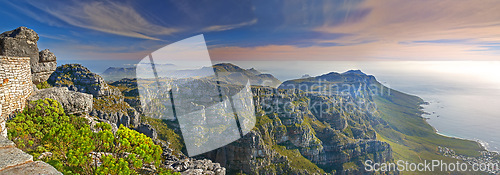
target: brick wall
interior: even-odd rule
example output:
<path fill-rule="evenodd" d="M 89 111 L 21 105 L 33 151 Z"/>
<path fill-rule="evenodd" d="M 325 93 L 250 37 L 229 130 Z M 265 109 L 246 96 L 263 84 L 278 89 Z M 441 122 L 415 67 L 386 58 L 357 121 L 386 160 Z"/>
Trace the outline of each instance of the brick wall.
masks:
<path fill-rule="evenodd" d="M 0 107 L 1 111 L 0 120 L 0 133 L 4 136 L 6 136 L 6 130 L 4 126 L 7 116 L 13 112 L 18 110 L 22 110 L 26 104 L 26 100 L 31 94 L 33 90 L 33 84 L 31 78 L 30 57 L 16 57 L 0 56 Z"/>

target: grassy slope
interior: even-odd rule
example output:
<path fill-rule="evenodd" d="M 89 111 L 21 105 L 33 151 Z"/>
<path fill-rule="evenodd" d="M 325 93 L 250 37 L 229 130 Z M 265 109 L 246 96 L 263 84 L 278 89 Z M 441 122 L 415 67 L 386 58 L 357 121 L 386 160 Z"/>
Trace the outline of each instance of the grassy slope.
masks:
<path fill-rule="evenodd" d="M 437 146 L 444 146 L 455 150 L 458 154 L 462 154 L 470 156 L 479 156 L 479 151 L 484 150 L 476 142 L 472 141 L 447 137 L 437 134 L 433 128 L 421 117 L 422 112 L 418 107 L 423 101 L 418 97 L 409 95 L 393 90 L 389 96 L 379 96 L 374 99 L 382 118 L 389 123 L 389 127 L 384 127 L 380 125 L 376 128 L 379 140 L 387 142 L 392 146 L 394 160 L 403 160 L 411 162 L 422 162 L 425 160 L 442 160 L 445 162 L 456 162 L 457 160 L 442 156 L 437 151 Z M 412 174 L 407 172 L 403 174 Z"/>

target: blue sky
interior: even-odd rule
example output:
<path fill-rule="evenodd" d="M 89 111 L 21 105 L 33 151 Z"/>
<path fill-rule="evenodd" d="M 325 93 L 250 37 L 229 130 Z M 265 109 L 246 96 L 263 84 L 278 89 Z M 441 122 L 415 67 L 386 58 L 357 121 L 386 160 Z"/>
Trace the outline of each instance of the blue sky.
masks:
<path fill-rule="evenodd" d="M 309 0 L 305 1 L 285 0 L 271 0 L 241 1 L 228 0 L 200 1 L 157 1 L 147 0 L 135 1 L 131 0 L 115 1 L 52 1 L 28 0 L 10 1 L 0 0 L 1 31 L 7 31 L 23 26 L 33 29 L 40 35 L 39 49 L 48 48 L 55 53 L 59 60 L 98 60 L 132 61 L 141 59 L 147 54 L 170 43 L 199 34 L 204 34 L 212 59 L 219 60 L 387 60 L 500 60 L 500 3 L 496 1 L 460 1 L 448 0 L 406 1 L 388 0 L 383 2 L 372 0 L 336 0 L 331 1 Z"/>

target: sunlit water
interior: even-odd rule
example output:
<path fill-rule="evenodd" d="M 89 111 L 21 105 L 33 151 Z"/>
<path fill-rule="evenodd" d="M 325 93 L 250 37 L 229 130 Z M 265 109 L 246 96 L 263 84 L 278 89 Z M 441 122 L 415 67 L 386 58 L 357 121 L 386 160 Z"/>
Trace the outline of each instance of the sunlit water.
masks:
<path fill-rule="evenodd" d="M 367 74 L 375 76 L 379 82 L 394 89 L 421 97 L 431 104 L 423 106 L 430 115 L 423 116 L 429 118 L 428 122 L 437 129 L 439 134 L 479 141 L 491 151 L 500 151 L 500 62 L 463 61 L 465 62 L 453 61 L 438 62 L 432 61 L 392 61 L 382 62 L 358 61 L 354 62 L 346 61 L 238 61 L 233 63 L 243 68 L 255 68 L 264 73 L 270 73 L 282 81 L 299 78 L 305 74 L 316 76 L 331 72 L 342 72 L 352 69 L 359 69 Z M 101 72 L 111 66 L 120 67 L 133 65 L 134 61 L 123 62 L 109 61 L 99 63 L 94 61 L 81 63 L 95 72 Z"/>

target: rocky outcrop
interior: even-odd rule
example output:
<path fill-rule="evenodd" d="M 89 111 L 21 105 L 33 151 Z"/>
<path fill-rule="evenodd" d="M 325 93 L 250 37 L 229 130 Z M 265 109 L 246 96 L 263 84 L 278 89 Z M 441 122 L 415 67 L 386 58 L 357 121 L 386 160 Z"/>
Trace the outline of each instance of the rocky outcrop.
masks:
<path fill-rule="evenodd" d="M 233 174 L 237 173 L 258 174 L 309 174 L 313 173 L 302 170 L 298 170 L 292 167 L 287 156 L 281 155 L 264 142 L 264 139 L 259 132 L 251 131 L 241 139 L 228 145 L 205 154 L 201 157 L 206 157 L 219 163 L 223 166 L 227 168 L 229 172 Z"/>
<path fill-rule="evenodd" d="M 8 56 L 25 57 L 30 57 L 32 77 L 33 84 L 38 84 L 47 80 L 51 73 L 55 70 L 57 65 L 56 58 L 53 53 L 46 49 L 40 52 L 39 51 L 37 46 L 37 42 L 39 38 L 38 34 L 32 30 L 25 27 L 20 27 L 11 31 L 4 32 L 0 36 L 0 55 Z"/>
<path fill-rule="evenodd" d="M 169 143 L 158 139 L 154 139 L 155 144 L 160 145 L 163 151 L 162 156 L 164 158 L 164 162 L 161 166 L 165 168 L 171 169 L 175 172 L 179 172 L 183 175 L 206 175 L 204 174 L 213 175 L 226 175 L 226 169 L 219 164 L 207 159 L 196 159 L 187 157 L 181 153 L 176 153 L 169 147 Z"/>
<path fill-rule="evenodd" d="M 389 144 L 376 140 L 375 132 L 371 126 L 378 118 L 369 114 L 355 106 L 338 105 L 342 103 L 353 103 L 355 99 L 338 96 L 328 96 L 291 89 L 253 88 L 253 92 L 258 124 L 254 130 L 237 141 L 202 156 L 220 163 L 231 172 L 241 172 L 249 174 L 280 174 L 284 173 L 301 174 L 319 173 L 314 171 L 304 169 L 298 169 L 290 164 L 294 161 L 298 161 L 285 156 L 276 145 L 282 146 L 290 151 L 295 149 L 299 151 L 301 156 L 327 172 L 351 172 L 363 173 L 363 169 L 343 169 L 343 164 L 352 162 L 362 168 L 362 161 L 368 155 L 373 155 L 372 161 L 383 162 L 392 159 L 392 151 Z"/>
<path fill-rule="evenodd" d="M 0 55 L 9 56 L 30 57 L 31 62 L 37 63 L 39 59 L 39 53 L 37 45 L 39 38 L 38 34 L 32 30 L 25 27 L 19 27 L 19 28 L 9 31 L 0 34 Z"/>
<path fill-rule="evenodd" d="M 34 174 L 57 175 L 62 175 L 62 173 L 58 172 L 55 168 L 50 165 L 46 163 L 41 161 L 37 161 L 33 162 L 33 157 L 30 155 L 15 147 L 14 143 L 6 138 L 0 136 L 0 175 L 21 174 Z"/>
<path fill-rule="evenodd" d="M 37 63 L 31 62 L 32 74 L 34 84 L 38 84 L 42 82 L 47 81 L 51 74 L 55 71 L 57 67 L 56 56 L 51 52 L 47 49 L 46 49 L 39 52 L 39 58 Z"/>
<path fill-rule="evenodd" d="M 48 83 L 56 87 L 67 87 L 69 90 L 84 93 L 90 94 L 94 97 L 93 102 L 92 110 L 90 111 L 90 115 L 98 117 L 100 119 L 106 120 L 118 126 L 123 125 L 127 127 L 133 128 L 139 124 L 139 113 L 124 101 L 125 99 L 121 92 L 115 87 L 108 85 L 103 78 L 87 69 L 87 68 L 79 64 L 67 64 L 58 67 L 54 73 L 49 77 Z"/>
<path fill-rule="evenodd" d="M 99 97 L 117 95 L 122 95 L 118 89 L 110 87 L 104 80 L 103 78 L 87 69 L 87 68 L 79 64 L 67 64 L 65 65 L 59 66 L 49 78 L 48 81 L 52 86 L 59 87 L 68 87 L 69 90 L 85 93 L 92 94 L 95 98 Z"/>
<path fill-rule="evenodd" d="M 117 95 L 104 97 L 100 97 L 94 98 L 92 112 L 91 110 L 90 115 L 98 117 L 100 119 L 106 120 L 117 125 L 118 126 L 123 125 L 126 127 L 132 128 L 136 127 L 139 123 L 140 114 L 133 108 L 132 108 L 124 101 L 124 97 L 121 94 Z"/>
<path fill-rule="evenodd" d="M 137 84 L 137 79 L 135 78 L 133 79 L 126 78 L 110 83 L 110 85 L 121 88 L 122 93 L 125 97 L 124 101 L 139 112 L 142 112 L 143 110 L 141 106 L 141 102 L 139 96 L 139 92 Z"/>
<path fill-rule="evenodd" d="M 157 138 L 157 134 L 155 130 L 151 125 L 147 124 L 140 124 L 140 125 L 136 127 L 136 130 L 141 133 L 142 133 L 151 138 L 155 139 Z"/>
<path fill-rule="evenodd" d="M 64 109 L 67 114 L 77 114 L 90 113 L 92 109 L 93 102 L 92 95 L 73 91 L 69 91 L 67 87 L 54 87 L 52 88 L 44 89 L 36 91 L 36 94 L 29 97 L 28 102 L 37 100 L 42 99 L 49 98 L 53 99 L 57 101 L 62 105 Z"/>

